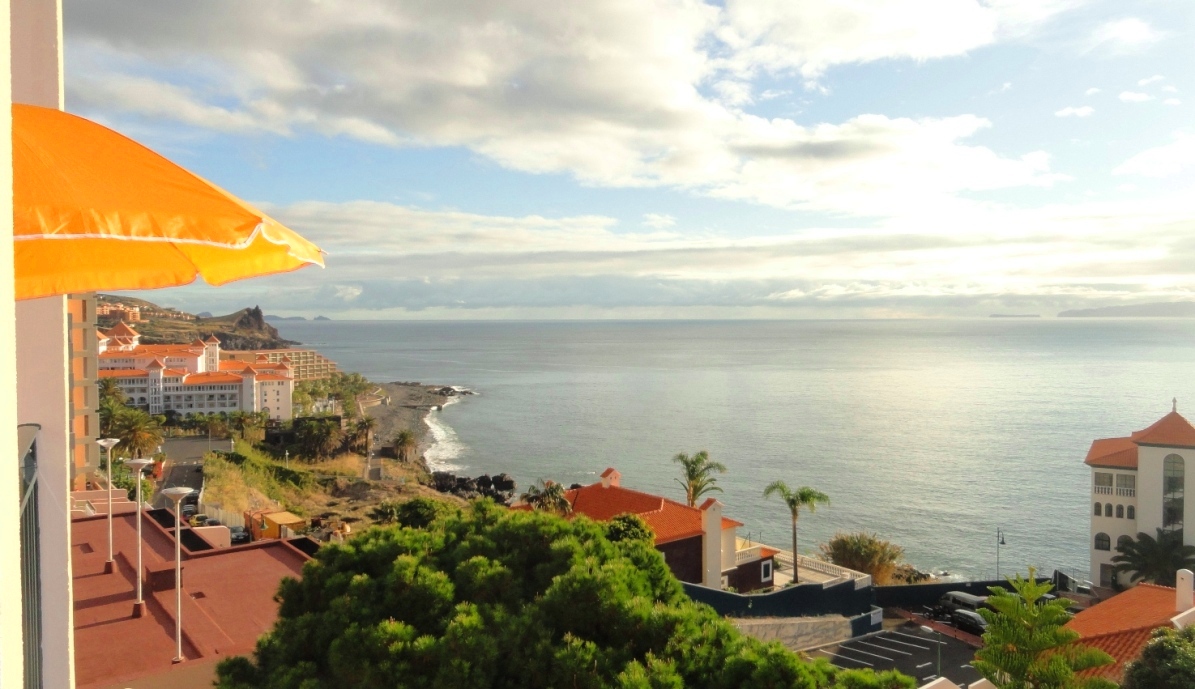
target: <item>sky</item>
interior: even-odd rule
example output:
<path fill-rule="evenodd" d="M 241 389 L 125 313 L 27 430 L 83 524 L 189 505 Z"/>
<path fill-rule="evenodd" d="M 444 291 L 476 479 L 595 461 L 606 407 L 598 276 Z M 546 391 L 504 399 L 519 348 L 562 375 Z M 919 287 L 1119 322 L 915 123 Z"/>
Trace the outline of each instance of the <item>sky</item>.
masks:
<path fill-rule="evenodd" d="M 969 317 L 1193 298 L 1195 280 L 1195 2 L 1082 0 L 725 0 L 588 0 L 579 4 L 522 0 L 212 0 L 206 1 L 64 0 L 67 109 L 117 129 L 259 207 L 324 248 L 327 266 L 213 288 L 202 284 L 137 294 L 166 306 L 220 313 L 259 303 L 267 313 L 356 319 L 753 318 Z"/>

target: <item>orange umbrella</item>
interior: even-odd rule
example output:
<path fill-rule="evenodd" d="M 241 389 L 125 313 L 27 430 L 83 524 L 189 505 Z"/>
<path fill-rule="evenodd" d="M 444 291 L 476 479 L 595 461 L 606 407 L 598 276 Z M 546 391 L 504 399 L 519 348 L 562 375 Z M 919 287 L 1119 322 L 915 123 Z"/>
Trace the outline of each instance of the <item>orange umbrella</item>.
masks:
<path fill-rule="evenodd" d="M 199 276 L 214 286 L 249 277 L 292 271 L 310 264 L 324 266 L 319 248 L 255 208 L 126 137 L 91 121 L 57 110 L 26 105 L 13 105 L 14 243 L 17 299 L 99 290 L 159 288 L 187 284 Z"/>

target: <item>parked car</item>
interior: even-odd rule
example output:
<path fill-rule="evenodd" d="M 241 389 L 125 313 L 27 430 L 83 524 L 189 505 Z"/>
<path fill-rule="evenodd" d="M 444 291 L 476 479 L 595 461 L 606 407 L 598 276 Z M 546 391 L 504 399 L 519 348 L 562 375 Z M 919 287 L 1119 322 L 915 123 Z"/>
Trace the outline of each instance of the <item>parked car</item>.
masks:
<path fill-rule="evenodd" d="M 246 529 L 242 526 L 230 526 L 231 544 L 235 545 L 240 544 L 249 543 L 251 540 L 250 535 Z"/>
<path fill-rule="evenodd" d="M 208 517 L 206 514 L 195 514 L 189 517 L 188 523 L 193 527 L 198 527 L 207 525 Z"/>
<path fill-rule="evenodd" d="M 199 501 L 199 494 L 197 491 L 193 491 L 182 498 L 182 503 L 184 506 L 189 505 L 193 505 L 197 506 Z"/>
<path fill-rule="evenodd" d="M 955 591 L 944 594 L 939 600 L 938 605 L 953 612 L 959 610 L 967 610 L 973 612 L 977 611 L 980 607 L 984 607 L 987 597 L 974 595 L 962 592 Z"/>
<path fill-rule="evenodd" d="M 978 613 L 968 610 L 959 609 L 952 613 L 951 620 L 954 626 L 960 630 L 977 636 L 981 636 L 986 632 L 987 622 Z"/>
<path fill-rule="evenodd" d="M 183 504 L 180 510 L 181 516 L 184 521 L 187 521 L 197 514 L 197 506 L 190 504 Z"/>
<path fill-rule="evenodd" d="M 213 518 L 207 518 L 206 521 L 205 526 L 220 526 L 223 524 L 220 520 Z"/>

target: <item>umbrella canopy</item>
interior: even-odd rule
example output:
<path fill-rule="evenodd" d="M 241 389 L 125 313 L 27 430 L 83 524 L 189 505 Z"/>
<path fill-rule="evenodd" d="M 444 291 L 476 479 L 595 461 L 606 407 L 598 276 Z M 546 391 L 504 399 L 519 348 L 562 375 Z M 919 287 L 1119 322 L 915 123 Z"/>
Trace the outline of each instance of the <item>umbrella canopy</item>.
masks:
<path fill-rule="evenodd" d="M 244 278 L 291 271 L 312 264 L 323 266 L 321 249 L 253 207 L 124 136 L 98 124 L 58 110 L 26 105 L 13 105 L 14 253 L 17 299 L 99 290 L 156 288 L 188 284 L 200 276 L 213 286 Z"/>

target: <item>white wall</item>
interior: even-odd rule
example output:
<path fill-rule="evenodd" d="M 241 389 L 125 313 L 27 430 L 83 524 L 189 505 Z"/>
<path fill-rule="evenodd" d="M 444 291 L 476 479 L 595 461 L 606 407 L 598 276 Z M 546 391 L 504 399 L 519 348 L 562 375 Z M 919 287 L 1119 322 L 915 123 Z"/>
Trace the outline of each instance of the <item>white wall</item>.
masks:
<path fill-rule="evenodd" d="M 1120 496 L 1115 494 L 1116 476 L 1123 474 L 1135 475 L 1139 472 L 1114 470 L 1092 467 L 1092 491 L 1089 503 L 1090 528 L 1088 545 L 1091 565 L 1090 580 L 1098 585 L 1100 581 L 1100 570 L 1102 564 L 1113 564 L 1110 559 L 1117 555 L 1116 548 L 1118 539 L 1123 535 L 1135 539 L 1140 529 L 1138 519 L 1119 518 L 1115 517 L 1117 505 L 1123 507 L 1127 516 L 1129 506 L 1137 507 L 1137 497 Z M 1113 474 L 1113 494 L 1094 494 L 1094 476 L 1096 472 Z M 1099 551 L 1094 548 L 1094 538 L 1099 533 L 1106 533 L 1110 538 L 1110 551 Z M 1094 505 L 1097 501 L 1102 506 L 1108 504 L 1113 506 L 1113 517 L 1094 516 Z M 1124 583 L 1128 583 L 1128 575 L 1120 575 L 1120 580 Z M 1139 476 L 1137 490 L 1140 491 L 1140 480 Z"/>
<path fill-rule="evenodd" d="M 21 687 L 23 682 L 23 661 L 20 577 L 19 504 L 12 496 L 19 494 L 19 474 L 16 466 L 17 458 L 16 356 L 12 224 L 11 73 L 10 0 L 0 0 L 0 448 L 9 448 L 0 452 L 0 489 L 9 499 L 0 500 L 0 688 Z"/>
<path fill-rule="evenodd" d="M 1172 451 L 1160 448 L 1141 446 L 1138 455 L 1138 530 L 1151 535 L 1156 535 L 1156 529 L 1162 527 L 1162 470 L 1163 458 Z M 1191 469 L 1195 459 L 1195 453 L 1187 452 L 1190 457 L 1186 457 L 1188 466 L 1188 485 L 1191 480 Z"/>

